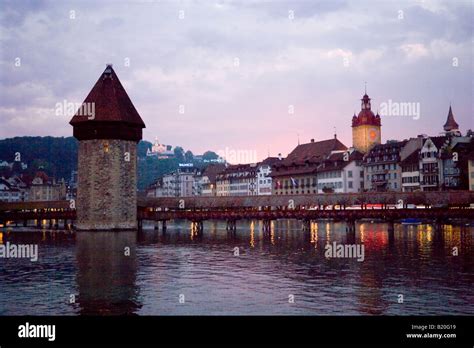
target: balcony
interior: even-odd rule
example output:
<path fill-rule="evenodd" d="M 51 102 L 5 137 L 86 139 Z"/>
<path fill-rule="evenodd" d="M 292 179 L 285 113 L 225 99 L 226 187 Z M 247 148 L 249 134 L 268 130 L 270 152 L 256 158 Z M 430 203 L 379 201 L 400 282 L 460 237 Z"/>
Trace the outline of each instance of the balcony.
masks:
<path fill-rule="evenodd" d="M 458 168 L 448 168 L 444 170 L 444 175 L 447 176 L 459 176 L 460 174 L 460 169 Z"/>
<path fill-rule="evenodd" d="M 388 180 L 385 176 L 382 178 L 375 178 L 373 177 L 371 181 L 373 182 L 371 183 L 379 184 L 388 182 Z"/>
<path fill-rule="evenodd" d="M 390 171 L 387 169 L 381 169 L 377 170 L 374 170 L 370 173 L 377 175 L 382 174 L 386 174 Z"/>
<path fill-rule="evenodd" d="M 421 171 L 422 174 L 437 174 L 438 172 L 438 167 L 434 167 L 432 168 L 422 168 Z"/>
<path fill-rule="evenodd" d="M 425 186 L 438 186 L 439 184 L 438 180 L 426 181 L 424 181 L 424 180 L 420 182 L 420 185 Z"/>

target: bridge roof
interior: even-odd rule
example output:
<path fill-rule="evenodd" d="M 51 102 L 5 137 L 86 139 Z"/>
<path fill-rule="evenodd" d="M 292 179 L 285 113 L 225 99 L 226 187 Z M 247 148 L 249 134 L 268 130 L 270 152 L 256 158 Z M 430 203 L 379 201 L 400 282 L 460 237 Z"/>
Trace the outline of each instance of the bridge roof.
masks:
<path fill-rule="evenodd" d="M 200 196 L 188 197 L 161 197 L 157 198 L 147 197 L 139 197 L 138 202 L 138 208 L 158 208 L 181 209 L 184 202 L 184 209 L 222 209 L 240 207 L 273 207 L 288 206 L 291 199 L 295 206 L 300 205 L 308 206 L 320 204 L 328 205 L 341 204 L 351 205 L 364 203 L 371 204 L 379 204 L 383 203 L 392 204 L 396 204 L 400 200 L 406 203 L 421 204 L 425 202 L 433 205 L 440 204 L 467 204 L 474 201 L 474 191 L 433 191 L 431 192 L 377 192 L 359 193 L 305 194 L 283 195 L 241 196 L 229 196 L 207 197 Z"/>

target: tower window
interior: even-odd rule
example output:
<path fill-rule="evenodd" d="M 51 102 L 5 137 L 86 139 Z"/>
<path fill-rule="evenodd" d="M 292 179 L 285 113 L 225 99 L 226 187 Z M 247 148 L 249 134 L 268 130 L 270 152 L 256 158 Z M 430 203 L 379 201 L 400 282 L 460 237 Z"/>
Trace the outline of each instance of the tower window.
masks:
<path fill-rule="evenodd" d="M 105 153 L 108 153 L 109 151 L 109 143 L 108 141 L 104 141 L 103 144 L 103 148 Z"/>

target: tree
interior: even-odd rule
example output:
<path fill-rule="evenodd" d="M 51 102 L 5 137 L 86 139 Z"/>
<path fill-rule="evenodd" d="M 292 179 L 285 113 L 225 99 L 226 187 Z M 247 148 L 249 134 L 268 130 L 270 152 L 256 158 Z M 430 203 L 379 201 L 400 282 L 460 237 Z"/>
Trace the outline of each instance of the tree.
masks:
<path fill-rule="evenodd" d="M 203 155 L 203 157 L 202 155 L 203 160 L 214 160 L 218 159 L 219 156 L 214 152 L 212 151 L 206 151 Z"/>
<path fill-rule="evenodd" d="M 137 148 L 137 153 L 138 157 L 142 157 L 142 158 L 146 156 L 148 148 L 149 149 L 151 149 L 153 144 L 152 143 L 147 141 L 142 140 L 138 143 Z"/>
<path fill-rule="evenodd" d="M 185 160 L 187 163 L 191 163 L 193 161 L 194 157 L 193 153 L 189 150 L 184 154 Z"/>
<path fill-rule="evenodd" d="M 179 162 L 184 162 L 184 151 L 182 147 L 178 146 L 176 148 L 175 146 L 174 153 L 175 157 L 178 161 Z"/>

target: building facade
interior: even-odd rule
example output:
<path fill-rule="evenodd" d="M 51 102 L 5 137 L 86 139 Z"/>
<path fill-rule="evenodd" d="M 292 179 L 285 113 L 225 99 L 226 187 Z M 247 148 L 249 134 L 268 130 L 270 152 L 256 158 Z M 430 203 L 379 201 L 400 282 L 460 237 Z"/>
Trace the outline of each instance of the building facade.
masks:
<path fill-rule="evenodd" d="M 146 197 L 155 197 L 153 198 L 162 197 L 166 197 L 164 188 L 163 187 L 163 180 L 164 179 L 160 178 L 155 182 L 153 183 L 146 189 Z"/>
<path fill-rule="evenodd" d="M 201 178 L 201 196 L 217 196 L 217 190 L 216 181 L 217 175 L 224 171 L 226 167 L 225 168 L 225 164 L 215 163 L 210 164 L 203 170 Z"/>
<path fill-rule="evenodd" d="M 13 185 L 7 180 L 3 178 L 0 178 L 0 201 L 3 202 L 18 202 L 22 201 L 21 196 L 21 190 Z"/>
<path fill-rule="evenodd" d="M 342 152 L 346 151 L 347 147 L 334 136 L 334 138 L 317 142 L 312 139 L 310 143 L 300 144 L 284 159 L 275 163 L 272 167 L 271 175 L 273 188 L 272 193 L 281 195 L 284 194 L 312 194 L 317 193 L 317 167 L 333 153 Z"/>
<path fill-rule="evenodd" d="M 419 150 L 411 152 L 411 154 L 401 161 L 400 166 L 401 166 L 402 184 L 402 192 L 411 192 L 420 191 L 420 183 L 419 154 Z"/>
<path fill-rule="evenodd" d="M 332 154 L 318 166 L 316 175 L 317 179 L 317 193 L 353 193 L 362 192 L 364 185 L 364 175 L 362 163 L 363 161 L 363 154 L 352 148 L 345 152 L 337 152 Z"/>
<path fill-rule="evenodd" d="M 474 191 L 474 150 L 471 150 L 469 154 L 468 155 L 468 176 L 469 190 Z"/>
<path fill-rule="evenodd" d="M 269 157 L 257 164 L 257 195 L 272 195 L 272 179 L 271 175 L 272 165 L 280 161 L 282 159 L 278 157 Z"/>
<path fill-rule="evenodd" d="M 163 187 L 163 195 L 166 197 L 187 197 L 200 195 L 199 188 L 197 184 L 200 174 L 199 170 L 193 167 L 180 167 L 180 168 L 162 177 Z"/>
<path fill-rule="evenodd" d="M 419 135 L 415 138 L 410 138 L 405 144 L 400 151 L 400 162 L 402 181 L 401 183 L 403 192 L 412 192 L 420 190 L 420 171 L 419 167 L 420 155 L 420 150 L 425 140 L 426 136 L 424 135 Z"/>
<path fill-rule="evenodd" d="M 40 171 L 41 172 L 37 172 L 34 178 L 31 183 L 29 190 L 28 201 L 49 201 L 66 200 L 66 186 L 64 180 L 57 182 L 53 179 L 50 179 L 44 172 Z"/>
<path fill-rule="evenodd" d="M 250 196 L 257 195 L 257 164 L 238 164 L 236 165 L 230 165 L 223 171 L 216 176 L 216 196 Z"/>
<path fill-rule="evenodd" d="M 437 137 L 430 137 L 426 138 L 420 152 L 420 186 L 422 191 L 435 191 L 440 190 L 442 181 L 442 165 L 441 154 L 442 148 L 446 145 L 447 137 L 445 136 L 439 136 Z"/>
<path fill-rule="evenodd" d="M 378 144 L 374 146 L 364 158 L 364 190 L 369 191 L 401 191 L 402 189 L 401 171 L 400 160 L 400 152 L 407 141 L 389 141 L 384 144 Z"/>

